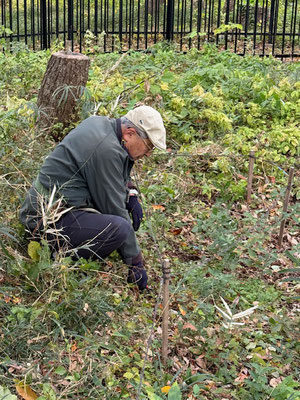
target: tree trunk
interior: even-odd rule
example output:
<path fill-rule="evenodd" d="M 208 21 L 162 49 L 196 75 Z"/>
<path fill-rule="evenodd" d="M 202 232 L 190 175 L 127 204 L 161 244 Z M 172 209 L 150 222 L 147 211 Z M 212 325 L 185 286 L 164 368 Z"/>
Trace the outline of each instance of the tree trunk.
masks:
<path fill-rule="evenodd" d="M 87 56 L 77 53 L 59 51 L 52 55 L 48 63 L 41 87 L 39 91 L 37 103 L 40 110 L 39 127 L 49 131 L 53 124 L 60 123 L 65 127 L 74 118 L 75 114 L 77 101 L 83 93 L 88 79 L 89 59 Z"/>

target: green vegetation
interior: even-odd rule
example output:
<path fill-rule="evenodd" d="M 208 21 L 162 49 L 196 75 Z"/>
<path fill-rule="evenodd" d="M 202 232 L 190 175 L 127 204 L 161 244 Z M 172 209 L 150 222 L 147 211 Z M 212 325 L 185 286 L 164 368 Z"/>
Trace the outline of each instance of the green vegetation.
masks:
<path fill-rule="evenodd" d="M 78 121 L 94 113 L 118 117 L 138 102 L 145 102 L 161 111 L 167 128 L 169 150 L 167 154 L 155 152 L 149 159 L 137 163 L 133 174 L 140 187 L 146 217 L 138 233 L 150 278 L 151 293 L 140 294 L 126 284 L 127 271 L 114 254 L 104 263 L 71 260 L 60 254 L 52 261 L 46 243 L 25 242 L 23 229 L 18 222 L 18 209 L 45 156 L 56 144 L 35 126 L 40 112 L 36 106 L 36 95 L 51 52 L 34 53 L 20 47 L 12 53 L 0 54 L 0 152 L 1 156 L 0 237 L 1 256 L 0 275 L 0 398 L 13 400 L 27 389 L 32 394 L 26 398 L 45 400 L 68 399 L 178 399 L 300 400 L 299 363 L 299 253 L 300 194 L 299 173 L 300 139 L 299 120 L 300 100 L 299 65 L 281 63 L 272 58 L 242 57 L 207 46 L 201 53 L 194 50 L 180 55 L 164 43 L 144 52 L 132 52 L 124 56 L 117 66 L 120 54 L 93 54 L 88 85 L 78 109 Z M 170 311 L 169 360 L 165 367 L 161 361 L 161 309 L 159 300 L 155 322 L 153 316 L 160 285 L 161 271 L 159 255 L 170 259 L 172 272 Z M 278 250 L 277 239 L 289 166 L 296 170 L 287 217 L 283 248 Z M 249 153 L 252 148 L 256 153 L 252 201 L 250 205 L 245 204 Z M 231 325 L 223 314 L 228 312 L 222 296 L 233 315 L 257 306 L 252 313 L 236 320 L 245 325 Z M 70 130 L 56 125 L 53 133 L 61 137 Z"/>

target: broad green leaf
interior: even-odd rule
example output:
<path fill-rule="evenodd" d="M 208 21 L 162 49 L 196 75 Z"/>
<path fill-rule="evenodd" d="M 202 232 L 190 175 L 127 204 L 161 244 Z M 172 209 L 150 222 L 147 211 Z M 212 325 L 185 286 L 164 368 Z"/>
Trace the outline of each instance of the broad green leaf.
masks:
<path fill-rule="evenodd" d="M 163 399 L 154 393 L 152 393 L 148 392 L 148 399 L 151 400 L 163 400 Z"/>
<path fill-rule="evenodd" d="M 130 372 L 127 372 L 123 374 L 123 378 L 124 377 L 128 379 L 132 379 L 134 376 L 134 374 Z"/>
<path fill-rule="evenodd" d="M 179 387 L 177 382 L 173 384 L 168 394 L 168 400 L 181 400 L 182 398 L 181 391 Z"/>
<path fill-rule="evenodd" d="M 54 372 L 59 375 L 64 375 L 68 372 L 67 371 L 63 366 L 60 366 L 56 368 Z"/>
<path fill-rule="evenodd" d="M 32 260 L 36 262 L 39 261 L 40 257 L 41 246 L 40 243 L 39 243 L 35 241 L 30 241 L 28 245 L 28 253 Z"/>
<path fill-rule="evenodd" d="M 161 89 L 160 86 L 153 84 L 155 85 L 151 85 L 150 88 L 151 91 L 153 95 L 156 95 L 161 93 Z"/>
<path fill-rule="evenodd" d="M 199 384 L 198 386 L 197 384 L 193 386 L 193 392 L 196 396 L 200 391 L 200 389 Z"/>
<path fill-rule="evenodd" d="M 167 82 L 169 83 L 175 79 L 176 78 L 175 74 L 169 71 L 165 71 L 161 79 L 163 82 Z"/>
<path fill-rule="evenodd" d="M 4 386 L 0 386 L 0 399 L 3 400 L 1 399 L 10 400 L 17 400 L 17 396 L 11 394 L 11 393 L 8 389 L 3 387 Z"/>

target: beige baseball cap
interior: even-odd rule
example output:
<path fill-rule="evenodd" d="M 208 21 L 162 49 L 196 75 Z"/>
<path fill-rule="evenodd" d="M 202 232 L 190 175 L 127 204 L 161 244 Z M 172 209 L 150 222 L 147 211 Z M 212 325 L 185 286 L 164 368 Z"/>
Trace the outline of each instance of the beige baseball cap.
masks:
<path fill-rule="evenodd" d="M 130 111 L 124 116 L 130 121 L 138 128 L 144 131 L 147 135 L 150 140 L 155 147 L 161 150 L 166 150 L 166 132 L 161 115 L 158 111 L 153 108 L 149 106 L 140 106 Z"/>

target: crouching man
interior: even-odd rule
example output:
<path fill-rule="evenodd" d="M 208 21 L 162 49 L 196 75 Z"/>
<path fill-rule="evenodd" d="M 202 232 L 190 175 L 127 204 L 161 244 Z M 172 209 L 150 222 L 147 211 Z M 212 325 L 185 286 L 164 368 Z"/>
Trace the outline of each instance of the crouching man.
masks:
<path fill-rule="evenodd" d="M 130 111 L 121 119 L 111 119 L 107 117 L 93 116 L 83 121 L 62 140 L 45 160 L 35 181 L 28 193 L 20 211 L 20 218 L 33 237 L 45 236 L 54 250 L 71 250 L 78 257 L 97 259 L 104 259 L 116 249 L 125 263 L 129 266 L 128 282 L 137 284 L 141 291 L 147 287 L 147 274 L 144 268 L 142 255 L 135 234 L 140 225 L 143 215 L 136 188 L 131 183 L 130 174 L 134 161 L 150 155 L 154 148 L 166 150 L 166 132 L 160 113 L 148 106 L 140 106 Z M 55 206 L 52 216 L 47 219 L 47 205 L 42 206 L 41 199 L 46 199 Z"/>

